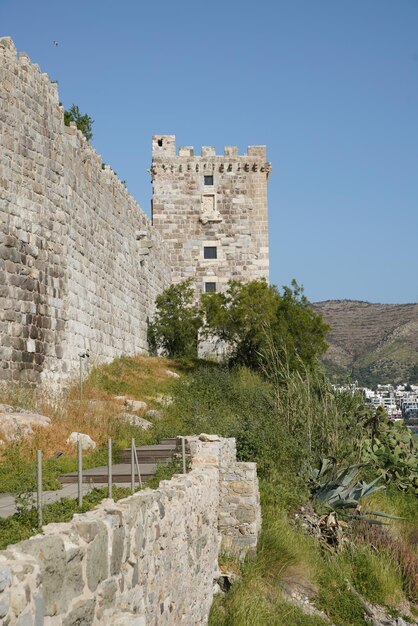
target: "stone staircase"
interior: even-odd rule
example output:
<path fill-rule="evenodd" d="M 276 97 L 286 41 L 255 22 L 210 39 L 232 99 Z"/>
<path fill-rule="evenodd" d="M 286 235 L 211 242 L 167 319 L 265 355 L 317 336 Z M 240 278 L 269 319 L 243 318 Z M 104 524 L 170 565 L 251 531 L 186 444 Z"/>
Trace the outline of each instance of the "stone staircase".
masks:
<path fill-rule="evenodd" d="M 174 458 L 176 454 L 181 453 L 181 448 L 180 439 L 171 438 L 173 439 L 164 439 L 158 444 L 136 447 L 139 468 L 141 475 L 142 482 L 146 482 L 155 476 L 158 465 L 162 463 L 168 463 Z M 113 484 L 130 484 L 131 478 L 131 449 L 127 448 L 122 450 L 120 462 L 112 466 L 112 480 Z M 102 466 L 82 470 L 83 482 L 88 482 L 94 484 L 107 484 L 108 480 L 108 470 L 107 466 Z M 78 477 L 77 472 L 70 472 L 60 476 L 60 481 L 64 484 L 73 483 L 77 483 Z"/>

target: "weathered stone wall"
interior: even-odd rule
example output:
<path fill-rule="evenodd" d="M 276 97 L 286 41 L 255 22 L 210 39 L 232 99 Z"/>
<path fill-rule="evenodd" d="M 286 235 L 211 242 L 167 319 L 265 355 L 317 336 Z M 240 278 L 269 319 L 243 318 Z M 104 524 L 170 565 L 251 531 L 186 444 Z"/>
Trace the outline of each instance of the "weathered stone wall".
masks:
<path fill-rule="evenodd" d="M 206 441 L 205 434 L 199 437 L 188 438 L 194 468 L 213 465 L 219 468 L 219 483 L 220 495 L 218 517 L 218 525 L 222 538 L 222 546 L 225 551 L 242 559 L 248 551 L 256 548 L 258 537 L 261 527 L 261 514 L 256 463 L 236 461 L 236 446 L 235 439 L 226 439 L 213 436 L 207 436 L 212 441 Z"/>
<path fill-rule="evenodd" d="M 216 291 L 222 291 L 230 278 L 244 281 L 269 277 L 268 218 L 267 207 L 267 182 L 271 166 L 266 161 L 266 146 L 250 146 L 246 154 L 238 156 L 238 149 L 232 146 L 226 147 L 223 155 L 217 155 L 213 147 L 202 147 L 201 156 L 195 156 L 193 147 L 182 147 L 176 155 L 175 135 L 157 135 L 153 137 L 152 152 L 153 201 L 152 206 L 153 223 L 169 246 L 174 283 L 189 278 L 194 279 L 198 293 L 205 291 L 205 283 L 216 283 Z M 204 259 L 204 247 L 216 248 L 216 259 Z"/>
<path fill-rule="evenodd" d="M 192 457 L 192 470 L 189 474 L 175 476 L 171 481 L 162 481 L 158 490 L 145 490 L 116 503 L 108 499 L 92 512 L 75 516 L 70 523 L 49 525 L 43 528 L 43 533 L 0 552 L 0 622 L 6 626 L 85 626 L 109 623 L 113 626 L 192 625 L 206 624 L 213 596 L 213 582 L 218 573 L 218 555 L 225 524 L 221 521 L 226 508 L 231 505 L 230 490 L 224 491 L 223 483 L 233 475 L 235 484 L 248 485 L 247 491 L 257 491 L 255 467 L 243 468 L 254 464 L 235 463 L 235 441 L 204 435 L 188 439 Z M 237 512 L 247 497 L 240 487 L 233 495 Z M 248 521 L 241 522 L 237 514 L 235 521 L 237 531 L 248 526 Z M 254 514 L 258 525 L 260 517 L 258 501 L 256 497 L 252 503 L 258 510 Z M 259 528 L 254 525 L 252 547 L 255 547 Z M 244 469 L 253 473 L 242 474 Z"/>
<path fill-rule="evenodd" d="M 101 159 L 76 128 L 64 126 L 63 109 L 59 104 L 57 87 L 23 52 L 18 56 L 10 38 L 2 38 L 0 44 L 0 379 L 37 382 L 42 379 L 59 381 L 77 367 L 79 352 L 89 349 L 92 361 L 109 360 L 124 353 L 131 354 L 146 350 L 147 317 L 151 316 L 156 295 L 170 283 L 170 263 L 167 249 L 138 205 L 109 167 L 102 167 Z"/>

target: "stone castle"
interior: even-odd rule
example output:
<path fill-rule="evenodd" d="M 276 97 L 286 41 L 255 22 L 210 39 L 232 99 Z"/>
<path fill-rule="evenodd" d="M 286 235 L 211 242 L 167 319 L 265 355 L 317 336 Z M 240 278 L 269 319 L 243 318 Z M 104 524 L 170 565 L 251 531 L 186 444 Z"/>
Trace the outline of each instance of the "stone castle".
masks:
<path fill-rule="evenodd" d="M 123 354 L 147 352 L 147 325 L 153 314 L 155 297 L 170 284 L 188 278 L 194 279 L 197 293 L 223 290 L 230 279 L 245 280 L 268 277 L 269 256 L 267 214 L 267 182 L 270 170 L 264 146 L 250 146 L 246 154 L 240 156 L 236 147 L 226 147 L 223 155 L 217 155 L 213 147 L 204 147 L 199 157 L 191 147 L 183 147 L 176 153 L 175 136 L 169 135 L 153 136 L 151 173 L 153 185 L 152 218 L 148 218 L 110 167 L 103 164 L 101 158 L 74 125 L 65 126 L 56 86 L 24 52 L 18 55 L 11 38 L 0 38 L 0 380 L 60 383 L 78 368 L 80 354 L 88 350 L 93 362 L 110 360 Z"/>

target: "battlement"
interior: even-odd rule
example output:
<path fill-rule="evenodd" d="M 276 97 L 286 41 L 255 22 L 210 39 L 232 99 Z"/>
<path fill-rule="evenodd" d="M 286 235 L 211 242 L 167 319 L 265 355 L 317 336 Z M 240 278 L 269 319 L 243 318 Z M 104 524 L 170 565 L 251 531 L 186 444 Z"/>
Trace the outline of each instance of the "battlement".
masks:
<path fill-rule="evenodd" d="M 217 154 L 215 146 L 202 146 L 200 155 L 196 153 L 193 146 L 183 146 L 179 148 L 177 154 L 176 145 L 176 139 L 175 135 L 154 135 L 152 138 L 152 159 L 162 157 L 185 157 L 189 158 L 228 157 L 236 157 L 244 159 L 249 157 L 266 161 L 266 146 L 262 145 L 248 146 L 246 153 L 240 155 L 237 146 L 225 146 L 222 154 Z"/>

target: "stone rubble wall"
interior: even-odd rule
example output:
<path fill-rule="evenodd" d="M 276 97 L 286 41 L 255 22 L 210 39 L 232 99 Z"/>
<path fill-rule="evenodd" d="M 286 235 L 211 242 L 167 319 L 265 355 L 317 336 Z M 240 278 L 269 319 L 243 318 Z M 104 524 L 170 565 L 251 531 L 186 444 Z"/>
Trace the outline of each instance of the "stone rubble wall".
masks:
<path fill-rule="evenodd" d="M 221 518 L 228 507 L 235 506 L 235 529 L 246 528 L 243 537 L 248 537 L 248 520 L 237 513 L 241 504 L 248 506 L 246 489 L 236 485 L 247 485 L 252 495 L 257 485 L 254 464 L 236 463 L 235 441 L 214 436 L 187 437 L 192 459 L 192 470 L 186 475 L 176 475 L 169 481 L 162 481 L 156 490 L 146 489 L 116 503 L 107 499 L 89 513 L 76 515 L 71 522 L 45 526 L 42 533 L 0 552 L 0 623 L 6 626 L 85 626 L 100 624 L 118 626 L 203 625 L 207 622 L 214 591 L 214 580 L 218 574 L 218 558 L 222 537 L 226 531 L 229 540 L 231 526 Z M 255 548 L 258 530 L 254 524 L 253 544 L 245 546 Z M 234 489 L 224 489 L 225 480 L 235 484 Z M 260 519 L 259 506 L 255 518 Z M 258 507 L 256 497 L 252 506 Z M 233 491 L 234 503 L 229 500 Z"/>
<path fill-rule="evenodd" d="M 147 319 L 153 315 L 155 297 L 171 283 L 169 253 L 160 236 L 123 184 L 74 126 L 65 127 L 56 85 L 23 53 L 17 55 L 11 38 L 0 38 L 0 379 L 35 383 L 44 380 L 58 383 L 77 368 L 80 351 L 90 350 L 92 363 L 112 359 L 123 354 L 133 354 L 147 350 Z"/>
<path fill-rule="evenodd" d="M 208 436 L 211 440 L 206 442 L 204 434 L 200 438 L 194 437 L 187 439 L 193 461 L 193 467 L 197 468 L 215 465 L 219 470 L 220 499 L 218 517 L 218 525 L 222 538 L 222 549 L 232 555 L 243 558 L 249 550 L 255 550 L 261 527 L 261 511 L 256 464 L 249 462 L 236 462 L 236 446 L 235 439 L 213 438 L 217 436 Z"/>

